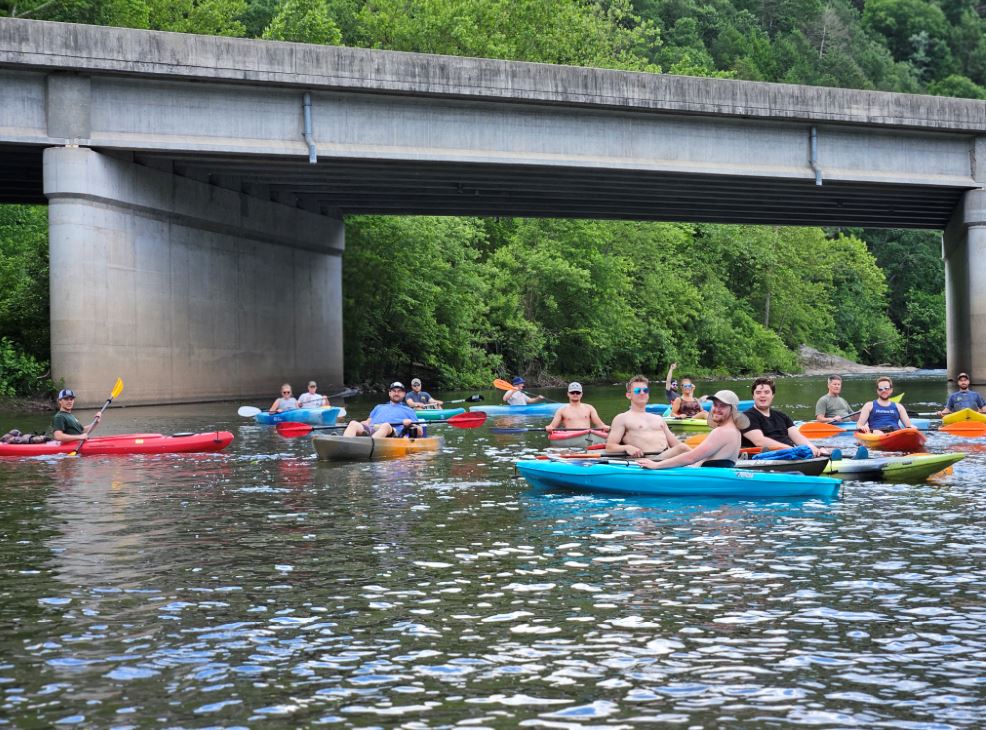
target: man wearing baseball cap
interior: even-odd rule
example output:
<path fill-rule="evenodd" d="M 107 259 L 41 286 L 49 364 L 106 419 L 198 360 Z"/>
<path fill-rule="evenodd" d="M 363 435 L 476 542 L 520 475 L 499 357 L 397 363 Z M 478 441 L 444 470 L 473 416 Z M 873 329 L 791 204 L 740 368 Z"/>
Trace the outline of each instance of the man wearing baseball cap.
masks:
<path fill-rule="evenodd" d="M 582 401 L 583 391 L 582 385 L 578 382 L 573 382 L 568 385 L 567 391 L 570 404 L 556 411 L 552 420 L 545 429 L 549 434 L 558 429 L 568 430 L 597 429 L 608 432 L 610 428 L 599 416 L 595 407 Z M 600 443 L 604 439 L 600 438 Z"/>
<path fill-rule="evenodd" d="M 85 441 L 89 437 L 89 433 L 100 420 L 101 414 L 97 412 L 92 422 L 87 426 L 83 427 L 80 422 L 72 413 L 76 396 L 72 389 L 62 389 L 59 393 L 57 399 L 59 410 L 53 418 L 52 427 L 54 440 L 61 442 Z"/>
<path fill-rule="evenodd" d="M 348 437 L 369 436 L 375 438 L 385 438 L 393 436 L 417 437 L 423 434 L 417 423 L 417 416 L 413 409 L 404 404 L 406 390 L 402 382 L 396 381 L 390 384 L 388 391 L 389 401 L 374 407 L 365 421 L 350 421 L 343 435 Z"/>
<path fill-rule="evenodd" d="M 517 376 L 512 379 L 513 389 L 505 392 L 502 398 L 503 401 L 509 405 L 526 405 L 544 400 L 544 396 L 540 395 L 536 396 L 531 396 L 523 392 L 526 386 L 526 382 L 523 377 Z"/>
<path fill-rule="evenodd" d="M 720 390 L 710 397 L 712 408 L 708 417 L 712 430 L 702 442 L 691 450 L 661 461 L 649 459 L 641 459 L 637 462 L 646 469 L 661 469 L 693 465 L 705 467 L 732 468 L 739 456 L 742 437 L 741 430 L 750 424 L 747 416 L 739 412 L 739 398 L 732 390 Z"/>
<path fill-rule="evenodd" d="M 411 392 L 407 393 L 406 400 L 406 404 L 414 409 L 433 409 L 442 407 L 443 402 L 432 397 L 429 393 L 422 390 L 422 381 L 418 378 L 411 379 Z"/>
<path fill-rule="evenodd" d="M 964 372 L 960 372 L 955 380 L 959 390 L 953 393 L 949 396 L 944 409 L 938 412 L 939 417 L 945 415 L 967 408 L 980 412 L 986 412 L 986 402 L 978 392 L 970 390 L 970 378 L 968 374 Z"/>

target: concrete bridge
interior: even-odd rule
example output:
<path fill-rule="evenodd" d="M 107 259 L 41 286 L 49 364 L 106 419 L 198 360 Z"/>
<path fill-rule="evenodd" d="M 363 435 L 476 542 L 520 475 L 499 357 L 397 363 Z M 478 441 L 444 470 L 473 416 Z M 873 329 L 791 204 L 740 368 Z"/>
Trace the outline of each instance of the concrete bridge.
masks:
<path fill-rule="evenodd" d="M 661 75 L 188 35 L 0 18 L 0 201 L 49 205 L 53 371 L 92 401 L 101 400 L 115 375 L 126 377 L 128 403 L 146 403 L 271 395 L 282 380 L 342 383 L 341 263 L 346 214 L 489 215 L 942 229 L 946 272 L 949 371 L 968 370 L 977 383 L 986 383 L 986 290 L 970 286 L 986 274 L 986 104 L 980 101 Z"/>

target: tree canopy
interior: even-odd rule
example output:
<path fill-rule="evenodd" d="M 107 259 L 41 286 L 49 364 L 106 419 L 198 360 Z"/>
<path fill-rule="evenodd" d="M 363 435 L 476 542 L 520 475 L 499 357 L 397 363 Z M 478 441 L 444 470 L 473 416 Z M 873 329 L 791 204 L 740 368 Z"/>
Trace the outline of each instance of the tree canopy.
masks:
<path fill-rule="evenodd" d="M 479 385 L 493 372 L 577 374 L 588 377 L 660 371 L 674 359 L 695 373 L 735 374 L 798 369 L 794 351 L 802 343 L 869 362 L 899 362 L 932 366 L 944 363 L 944 295 L 939 233 L 925 232 L 586 221 L 372 216 L 348 218 L 344 274 L 346 377 L 353 382 L 384 382 L 394 373 L 422 370 L 439 386 Z M 986 98 L 986 45 L 981 5 L 965 0 L 567 0 L 0 0 L 0 15 L 177 31 L 692 75 Z M 0 206 L 1 335 L 6 351 L 44 364 L 47 354 L 46 240 L 42 213 L 24 206 Z"/>

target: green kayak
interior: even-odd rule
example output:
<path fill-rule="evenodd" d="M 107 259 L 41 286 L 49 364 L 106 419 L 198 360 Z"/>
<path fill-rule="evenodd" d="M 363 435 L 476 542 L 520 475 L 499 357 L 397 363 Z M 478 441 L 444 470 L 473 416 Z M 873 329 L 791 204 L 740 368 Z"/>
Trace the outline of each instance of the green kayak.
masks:
<path fill-rule="evenodd" d="M 876 480 L 890 482 L 917 482 L 922 481 L 948 468 L 965 457 L 965 453 L 957 452 L 938 454 L 912 454 L 905 456 L 859 459 L 846 459 L 830 461 L 823 474 L 849 480 Z"/>

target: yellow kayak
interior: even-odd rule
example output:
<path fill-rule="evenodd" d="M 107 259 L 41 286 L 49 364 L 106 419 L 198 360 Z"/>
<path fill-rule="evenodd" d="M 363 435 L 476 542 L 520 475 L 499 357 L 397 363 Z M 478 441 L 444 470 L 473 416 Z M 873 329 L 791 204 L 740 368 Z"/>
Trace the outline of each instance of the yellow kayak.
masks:
<path fill-rule="evenodd" d="M 986 423 L 986 414 L 974 410 L 969 408 L 965 408 L 956 412 L 947 414 L 942 417 L 943 424 L 947 425 L 964 422 L 973 422 Z"/>

